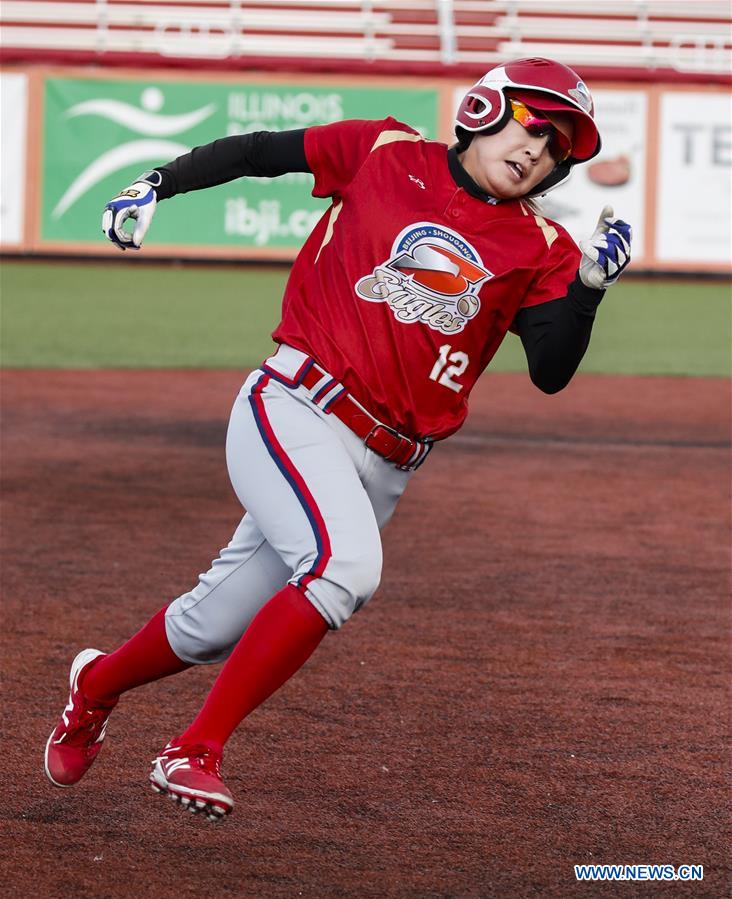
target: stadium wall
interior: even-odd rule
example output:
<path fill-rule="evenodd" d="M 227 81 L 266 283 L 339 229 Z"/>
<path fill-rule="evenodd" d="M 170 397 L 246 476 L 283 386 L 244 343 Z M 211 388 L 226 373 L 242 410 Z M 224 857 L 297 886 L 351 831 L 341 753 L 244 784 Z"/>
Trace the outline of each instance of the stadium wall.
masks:
<path fill-rule="evenodd" d="M 0 69 L 3 144 L 1 182 L 0 253 L 105 256 L 115 251 L 100 235 L 100 214 L 105 201 L 142 171 L 220 136 L 261 129 L 282 130 L 346 118 L 395 116 L 419 128 L 429 138 L 451 142 L 453 109 L 470 82 L 457 78 L 230 72 L 22 65 Z M 730 208 L 732 160 L 731 93 L 727 84 L 590 80 L 604 143 L 599 158 L 577 170 L 568 184 L 550 194 L 542 201 L 546 215 L 564 224 L 577 240 L 593 230 L 597 214 L 606 201 L 635 226 L 634 270 L 732 274 Z M 327 204 L 310 196 L 311 176 L 296 174 L 277 179 L 247 179 L 168 201 L 160 210 L 146 246 L 146 258 L 291 260 Z"/>

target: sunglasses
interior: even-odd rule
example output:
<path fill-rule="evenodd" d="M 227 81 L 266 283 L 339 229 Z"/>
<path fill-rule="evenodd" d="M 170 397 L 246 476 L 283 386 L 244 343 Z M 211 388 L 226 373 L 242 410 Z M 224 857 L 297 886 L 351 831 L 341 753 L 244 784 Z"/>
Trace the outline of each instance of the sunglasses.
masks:
<path fill-rule="evenodd" d="M 533 136 L 549 136 L 548 149 L 557 163 L 563 162 L 572 154 L 572 141 L 556 127 L 549 119 L 545 118 L 534 112 L 518 100 L 510 99 L 513 118 L 517 121 Z"/>

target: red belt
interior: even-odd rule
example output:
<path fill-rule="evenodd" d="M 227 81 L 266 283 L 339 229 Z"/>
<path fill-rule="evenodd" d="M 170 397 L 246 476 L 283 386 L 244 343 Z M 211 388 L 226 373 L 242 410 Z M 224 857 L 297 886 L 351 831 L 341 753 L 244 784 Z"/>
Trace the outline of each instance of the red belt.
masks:
<path fill-rule="evenodd" d="M 334 415 L 362 440 L 369 449 L 401 468 L 408 470 L 415 469 L 423 462 L 432 446 L 432 442 L 414 440 L 403 435 L 392 428 L 380 422 L 364 409 L 350 396 L 348 392 L 315 363 L 312 361 L 301 370 L 291 386 L 301 384 L 311 391 L 319 382 L 326 381 L 313 397 L 313 401 L 325 411 Z M 332 397 L 323 404 L 319 401 L 328 396 Z"/>

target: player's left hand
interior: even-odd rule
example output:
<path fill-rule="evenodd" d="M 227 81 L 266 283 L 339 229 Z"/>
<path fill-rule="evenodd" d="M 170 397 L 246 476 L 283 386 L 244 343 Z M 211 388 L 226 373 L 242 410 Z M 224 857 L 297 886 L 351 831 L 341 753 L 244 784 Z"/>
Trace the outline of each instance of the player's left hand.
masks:
<path fill-rule="evenodd" d="M 604 206 L 593 235 L 589 240 L 581 241 L 579 245 L 582 252 L 582 258 L 579 271 L 580 278 L 587 287 L 594 289 L 604 289 L 615 283 L 630 261 L 630 248 L 632 236 L 631 226 L 615 217 L 612 206 Z"/>
<path fill-rule="evenodd" d="M 155 187 L 160 185 L 160 174 L 155 170 L 145 173 L 135 182 L 107 203 L 103 211 L 102 230 L 106 237 L 122 250 L 131 249 L 139 249 L 152 220 L 156 208 L 157 198 Z M 125 230 L 124 224 L 128 217 L 137 221 L 132 233 Z"/>

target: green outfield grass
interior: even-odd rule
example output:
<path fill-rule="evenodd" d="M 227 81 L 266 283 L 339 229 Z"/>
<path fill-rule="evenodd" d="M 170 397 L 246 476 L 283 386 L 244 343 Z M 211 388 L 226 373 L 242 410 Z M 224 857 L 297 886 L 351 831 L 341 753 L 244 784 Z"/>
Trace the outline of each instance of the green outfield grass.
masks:
<path fill-rule="evenodd" d="M 94 368 L 99 367 L 254 367 L 268 354 L 272 344 L 269 336 L 278 319 L 281 296 L 288 272 L 285 268 L 194 266 L 167 264 L 75 264 L 68 262 L 4 261 L 0 270 L 1 307 L 0 364 L 6 367 Z M 599 311 L 592 342 L 582 366 L 582 371 L 612 373 L 729 376 L 731 372 L 732 307 L 730 283 L 627 279 L 609 291 Z M 526 370 L 519 339 L 509 335 L 491 366 L 493 370 L 512 371 Z"/>

